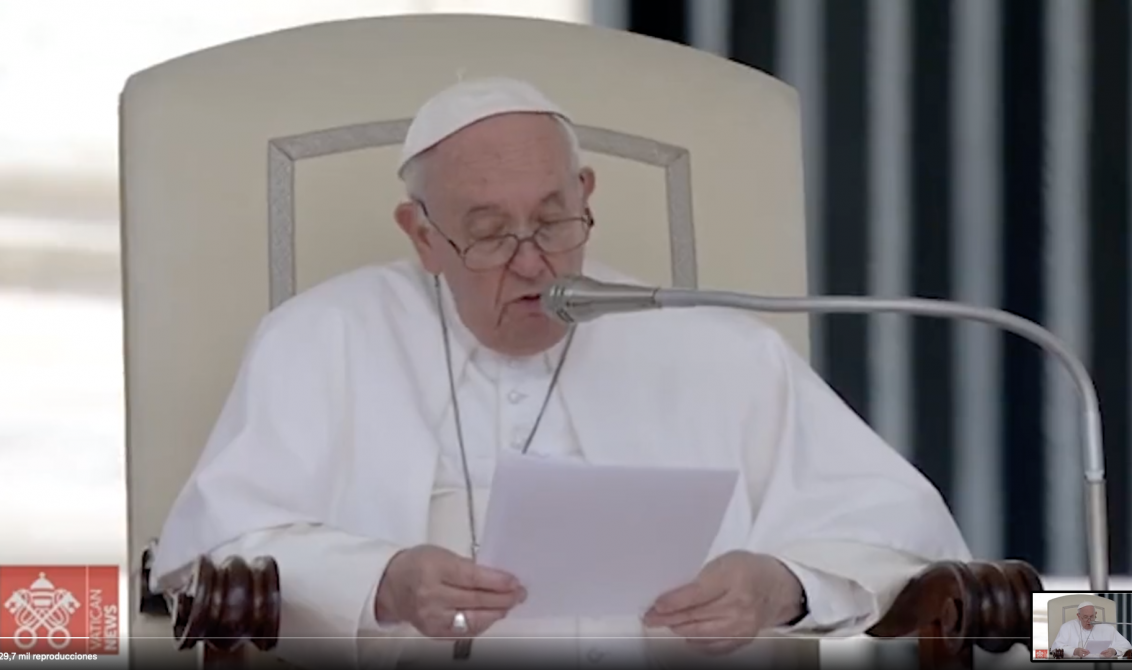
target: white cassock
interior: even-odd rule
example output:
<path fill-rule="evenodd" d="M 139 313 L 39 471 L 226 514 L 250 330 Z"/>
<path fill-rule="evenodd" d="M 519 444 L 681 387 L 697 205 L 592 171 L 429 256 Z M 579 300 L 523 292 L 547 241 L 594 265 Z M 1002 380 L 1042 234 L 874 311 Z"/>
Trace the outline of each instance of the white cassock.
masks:
<path fill-rule="evenodd" d="M 452 658 L 452 642 L 423 639 L 407 626 L 379 629 L 373 618 L 373 595 L 388 559 L 399 549 L 432 542 L 466 556 L 470 553 L 463 480 L 433 280 L 413 261 L 354 270 L 299 294 L 266 316 L 253 336 L 236 381 L 194 473 L 176 501 L 159 540 L 152 573 L 158 589 L 178 588 L 198 555 L 271 555 L 279 564 L 284 601 L 278 654 L 287 661 L 323 666 L 330 660 L 368 665 Z M 530 447 L 532 453 L 573 457 L 593 463 L 738 468 L 743 474 L 708 559 L 735 548 L 773 554 L 797 574 L 807 593 L 810 614 L 782 635 L 859 635 L 878 620 L 910 577 L 935 560 L 970 560 L 968 549 L 939 493 L 922 475 L 873 433 L 774 331 L 748 313 L 714 309 L 652 311 L 607 317 L 579 325 L 554 398 Z M 457 390 L 478 511 L 482 523 L 497 453 L 521 447 L 542 401 L 561 348 L 525 359 L 503 357 L 480 346 L 461 322 L 444 287 Z M 552 635 L 563 659 L 588 665 L 639 661 L 647 645 L 637 618 L 501 622 L 475 643 L 472 656 L 458 667 L 516 657 L 491 637 Z M 591 262 L 585 271 L 600 280 L 633 281 Z M 749 667 L 762 639 L 732 657 Z M 550 651 L 547 641 L 527 640 L 544 654 Z M 649 640 L 671 634 L 647 630 Z"/>
<path fill-rule="evenodd" d="M 1121 634 L 1114 625 L 1099 622 L 1095 622 L 1091 630 L 1085 630 L 1078 618 L 1073 618 L 1061 626 L 1055 639 L 1049 649 L 1064 649 L 1066 659 L 1070 658 L 1076 648 L 1087 649 L 1087 643 L 1104 641 L 1117 652 L 1117 657 L 1132 648 L 1132 644 Z M 1091 657 L 1099 654 L 1090 654 Z"/>

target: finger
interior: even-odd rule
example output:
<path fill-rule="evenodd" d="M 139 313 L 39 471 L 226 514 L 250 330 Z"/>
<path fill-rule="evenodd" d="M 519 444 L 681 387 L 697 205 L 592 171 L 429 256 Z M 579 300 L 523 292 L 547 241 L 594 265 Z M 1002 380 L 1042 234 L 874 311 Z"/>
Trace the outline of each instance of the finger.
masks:
<path fill-rule="evenodd" d="M 431 624 L 426 631 L 422 631 L 429 637 L 450 639 L 473 638 L 480 635 L 506 616 L 506 610 L 464 610 L 465 619 L 467 623 L 467 631 L 456 630 L 453 625 L 455 620 L 455 612 L 449 610 L 432 618 Z"/>
<path fill-rule="evenodd" d="M 702 622 L 713 620 L 719 616 L 711 604 L 706 606 L 687 609 L 669 614 L 658 614 L 651 612 L 646 614 L 642 621 L 646 627 L 673 629 Z"/>
<path fill-rule="evenodd" d="M 524 601 L 527 595 L 525 589 L 521 588 L 506 592 L 487 591 L 445 586 L 438 596 L 447 608 L 458 610 L 509 610 Z"/>
<path fill-rule="evenodd" d="M 723 655 L 731 653 L 750 642 L 748 639 L 732 638 L 724 638 L 720 639 L 697 639 L 689 640 L 688 644 L 700 652 L 708 655 L 717 656 Z"/>
<path fill-rule="evenodd" d="M 726 587 L 721 583 L 712 583 L 711 581 L 699 579 L 695 581 L 661 595 L 653 604 L 650 613 L 660 615 L 666 615 L 705 605 L 722 597 L 726 592 Z"/>
<path fill-rule="evenodd" d="M 725 597 L 720 597 L 698 606 L 691 607 L 665 614 L 660 614 L 653 610 L 646 613 L 643 622 L 647 627 L 672 628 L 697 622 L 703 622 L 727 617 L 732 613 L 729 604 L 729 599 Z"/>
<path fill-rule="evenodd" d="M 470 636 L 477 636 L 481 635 L 506 616 L 507 610 L 471 610 L 465 611 L 469 626 L 469 630 L 465 637 Z"/>
<path fill-rule="evenodd" d="M 722 619 L 707 619 L 677 625 L 671 628 L 673 633 L 690 641 L 696 640 L 709 641 L 727 637 L 731 634 L 729 630 L 729 621 Z"/>
<path fill-rule="evenodd" d="M 442 580 L 446 585 L 468 589 L 473 589 L 498 592 L 506 592 L 516 590 L 520 585 L 516 577 L 505 572 L 477 565 L 470 560 L 462 558 L 452 563 L 450 568 L 444 572 Z"/>

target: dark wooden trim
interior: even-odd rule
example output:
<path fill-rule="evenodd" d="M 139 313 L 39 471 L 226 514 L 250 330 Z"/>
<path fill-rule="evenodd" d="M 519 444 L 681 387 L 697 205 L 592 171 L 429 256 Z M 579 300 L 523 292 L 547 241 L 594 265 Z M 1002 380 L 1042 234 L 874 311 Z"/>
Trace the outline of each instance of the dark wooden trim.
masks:
<path fill-rule="evenodd" d="M 1008 561 L 939 562 L 928 567 L 906 585 L 883 618 L 867 632 L 877 638 L 919 637 L 920 666 L 929 670 L 970 670 L 973 666 L 973 651 L 976 646 L 992 654 L 1002 654 L 1018 643 L 1030 648 L 1030 633 L 1032 628 L 1031 593 L 1043 590 L 1038 573 L 1028 562 Z M 248 667 L 255 650 L 270 651 L 278 642 L 281 596 L 278 567 L 274 559 L 264 556 L 249 561 L 233 557 L 217 565 L 206 556 L 198 559 L 191 582 L 182 590 L 168 596 L 175 604 L 172 626 L 179 649 L 187 650 L 203 644 L 208 667 Z"/>

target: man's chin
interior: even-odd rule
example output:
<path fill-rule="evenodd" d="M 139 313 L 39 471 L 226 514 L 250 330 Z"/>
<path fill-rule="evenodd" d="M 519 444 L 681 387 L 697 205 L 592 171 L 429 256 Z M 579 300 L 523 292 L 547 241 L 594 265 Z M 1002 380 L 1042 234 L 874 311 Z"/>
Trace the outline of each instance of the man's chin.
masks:
<path fill-rule="evenodd" d="M 552 348 L 560 342 L 566 333 L 566 326 L 546 316 L 515 317 L 503 326 L 514 330 L 500 342 L 502 353 L 518 356 L 525 356 L 536 355 Z"/>

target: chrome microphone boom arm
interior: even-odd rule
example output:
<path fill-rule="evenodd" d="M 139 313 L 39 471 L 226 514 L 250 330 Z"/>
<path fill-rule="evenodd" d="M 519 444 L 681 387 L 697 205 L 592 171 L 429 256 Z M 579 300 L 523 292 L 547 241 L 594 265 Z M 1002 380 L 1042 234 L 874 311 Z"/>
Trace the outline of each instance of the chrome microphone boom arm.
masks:
<path fill-rule="evenodd" d="M 1064 344 L 1050 332 L 1036 323 L 1002 310 L 923 298 L 884 298 L 839 296 L 817 297 L 772 297 L 725 291 L 674 289 L 602 282 L 582 276 L 564 278 L 545 291 L 542 297 L 543 308 L 554 317 L 567 323 L 591 320 L 602 315 L 662 308 L 721 307 L 768 313 L 902 314 L 979 322 L 1013 333 L 1038 345 L 1063 365 L 1077 389 L 1082 403 L 1088 556 L 1090 590 L 1101 591 L 1108 589 L 1108 552 L 1106 491 L 1101 414 L 1095 386 L 1084 363 Z"/>

